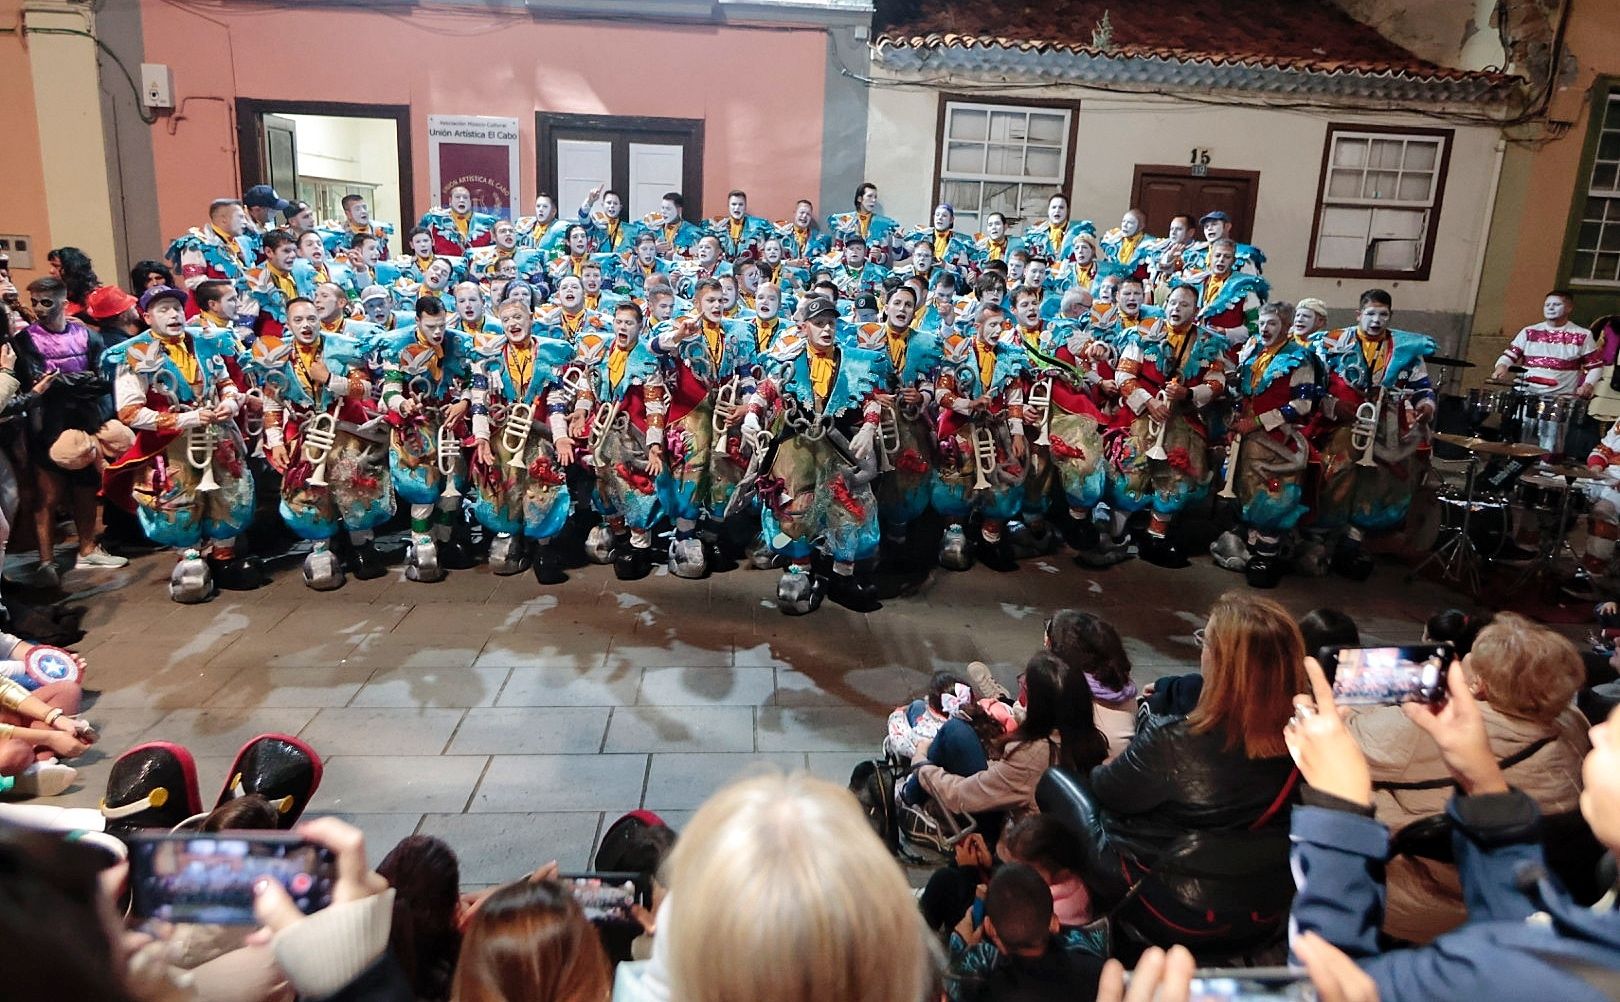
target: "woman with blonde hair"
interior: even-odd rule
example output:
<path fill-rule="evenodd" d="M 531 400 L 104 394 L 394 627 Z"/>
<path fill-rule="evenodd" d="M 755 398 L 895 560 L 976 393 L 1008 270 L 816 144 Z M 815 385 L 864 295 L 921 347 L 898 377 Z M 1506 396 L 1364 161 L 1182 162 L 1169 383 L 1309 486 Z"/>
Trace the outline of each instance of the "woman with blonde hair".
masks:
<path fill-rule="evenodd" d="M 736 782 L 711 796 L 685 828 L 668 863 L 668 894 L 657 916 L 658 933 L 649 970 L 637 973 L 622 965 L 617 999 L 669 997 L 684 1002 L 920 1002 L 938 991 L 936 952 L 906 880 L 848 790 L 801 773 L 768 775 Z"/>
<path fill-rule="evenodd" d="M 1535 800 L 1545 816 L 1575 811 L 1582 791 L 1582 760 L 1590 748 L 1586 718 L 1572 704 L 1586 674 L 1578 650 L 1568 639 L 1520 615 L 1502 612 L 1474 636 L 1467 656 L 1455 665 L 1478 703 L 1492 751 L 1509 783 Z M 1373 779 L 1375 816 L 1394 833 L 1422 818 L 1443 812 L 1454 788 L 1450 772 L 1433 741 L 1397 706 L 1376 706 L 1353 711 L 1346 725 L 1365 751 Z M 1455 865 L 1401 854 L 1389 862 L 1384 930 L 1399 939 L 1423 943 L 1461 924 L 1467 915 Z"/>
<path fill-rule="evenodd" d="M 451 992 L 452 1002 L 606 1002 L 611 992 L 611 968 L 596 931 L 564 884 L 551 880 L 522 879 L 500 888 L 484 900 L 465 931 Z"/>

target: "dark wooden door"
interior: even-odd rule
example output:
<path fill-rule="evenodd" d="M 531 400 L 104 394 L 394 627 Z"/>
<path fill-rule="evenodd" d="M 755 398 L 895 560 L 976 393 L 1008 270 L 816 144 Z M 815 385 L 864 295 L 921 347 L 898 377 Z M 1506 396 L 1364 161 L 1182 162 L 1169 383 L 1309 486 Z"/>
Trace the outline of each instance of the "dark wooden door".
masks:
<path fill-rule="evenodd" d="M 1136 165 L 1131 204 L 1146 213 L 1148 233 L 1165 234 L 1172 217 L 1179 214 L 1191 215 L 1195 223 L 1202 214 L 1217 210 L 1225 211 L 1233 221 L 1233 236 L 1240 241 L 1251 242 L 1260 172 L 1210 169 L 1202 176 L 1194 176 L 1192 168 L 1161 165 Z"/>
<path fill-rule="evenodd" d="M 296 122 L 291 119 L 267 113 L 263 117 L 264 161 L 267 180 L 283 198 L 300 199 L 305 197 L 298 187 Z"/>

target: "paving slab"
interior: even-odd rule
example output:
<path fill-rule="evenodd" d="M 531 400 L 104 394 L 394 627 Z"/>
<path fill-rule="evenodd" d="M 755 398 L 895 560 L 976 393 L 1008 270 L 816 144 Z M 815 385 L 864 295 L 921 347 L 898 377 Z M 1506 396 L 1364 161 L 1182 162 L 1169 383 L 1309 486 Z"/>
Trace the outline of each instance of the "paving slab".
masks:
<path fill-rule="evenodd" d="M 322 785 L 309 809 L 319 812 L 395 813 L 402 807 L 419 808 L 422 812 L 450 813 L 463 811 L 489 762 L 486 756 L 446 756 L 429 755 L 361 756 L 336 756 L 326 759 Z"/>
<path fill-rule="evenodd" d="M 715 791 L 734 780 L 766 773 L 785 773 L 805 770 L 804 754 L 795 751 L 762 754 L 722 753 L 662 753 L 653 755 L 645 798 L 647 803 L 670 809 L 696 809 Z"/>
<path fill-rule="evenodd" d="M 443 839 L 456 851 L 463 885 L 502 884 L 524 876 L 553 859 L 565 873 L 589 870 L 593 843 L 601 821 L 601 812 L 587 812 L 536 812 L 530 813 L 426 814 L 418 832 Z"/>
<path fill-rule="evenodd" d="M 416 707 L 402 708 L 327 708 L 319 710 L 299 736 L 312 747 L 328 755 L 367 755 L 376 756 L 440 754 L 444 751 L 466 711 L 461 709 Z"/>
<path fill-rule="evenodd" d="M 645 782 L 648 756 L 640 754 L 607 754 L 599 755 L 503 755 L 493 757 L 468 810 L 473 813 L 525 813 L 539 811 L 605 811 L 628 804 L 627 810 L 640 805 Z"/>
<path fill-rule="evenodd" d="M 612 710 L 608 707 L 480 707 L 468 711 L 448 750 L 449 754 L 526 755 L 533 754 L 596 754 L 602 743 Z"/>
<path fill-rule="evenodd" d="M 741 752 L 754 750 L 754 709 L 744 706 L 637 706 L 615 708 L 608 729 L 604 750 L 609 752 Z"/>

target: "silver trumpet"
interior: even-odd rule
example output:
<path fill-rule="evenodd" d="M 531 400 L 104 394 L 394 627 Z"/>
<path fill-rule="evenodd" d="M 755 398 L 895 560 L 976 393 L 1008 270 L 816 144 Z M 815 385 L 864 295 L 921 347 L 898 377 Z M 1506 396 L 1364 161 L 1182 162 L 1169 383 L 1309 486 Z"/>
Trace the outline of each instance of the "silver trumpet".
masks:
<path fill-rule="evenodd" d="M 1148 433 L 1153 436 L 1154 441 L 1146 454 L 1148 459 L 1162 461 L 1167 460 L 1168 456 L 1165 445 L 1169 422 L 1169 414 L 1164 421 L 1158 421 L 1149 416 L 1148 423 Z M 1173 406 L 1166 392 L 1162 390 L 1158 394 L 1157 399 Z"/>
<path fill-rule="evenodd" d="M 593 458 L 598 455 L 609 433 L 618 425 L 623 406 L 623 397 L 606 406 L 599 405 L 589 426 L 588 446 Z"/>
<path fill-rule="evenodd" d="M 327 487 L 326 475 L 328 459 L 336 441 L 337 419 L 333 412 L 323 411 L 311 416 L 303 430 L 302 456 L 313 467 L 307 482 L 310 486 Z"/>
<path fill-rule="evenodd" d="M 532 404 L 527 402 L 518 402 L 513 404 L 507 413 L 502 435 L 502 447 L 513 454 L 507 465 L 519 469 L 526 467 L 523 455 L 533 424 L 534 408 Z"/>
<path fill-rule="evenodd" d="M 444 499 L 459 498 L 463 494 L 455 487 L 454 476 L 462 451 L 461 442 L 454 430 L 452 423 L 446 421 L 438 428 L 436 455 L 438 471 L 445 477 L 445 485 L 440 497 Z"/>
<path fill-rule="evenodd" d="M 878 442 L 880 449 L 880 472 L 888 472 L 893 470 L 891 456 L 898 453 L 901 448 L 901 443 L 898 424 L 898 414 L 894 403 L 880 403 L 879 408 Z"/>
<path fill-rule="evenodd" d="M 973 456 L 975 475 L 974 490 L 988 490 L 992 485 L 990 478 L 996 468 L 996 457 L 994 437 L 988 423 L 978 423 L 973 426 L 972 434 L 973 446 Z"/>
<path fill-rule="evenodd" d="M 1356 463 L 1357 466 L 1370 467 L 1376 465 L 1375 450 L 1383 407 L 1385 388 L 1379 387 L 1375 399 L 1360 403 L 1355 413 L 1355 421 L 1351 434 L 1352 449 L 1361 454 Z"/>
<path fill-rule="evenodd" d="M 201 493 L 217 491 L 219 486 L 214 474 L 214 454 L 220 439 L 220 426 L 214 422 L 195 426 L 187 431 L 186 442 L 187 461 L 192 468 L 202 472 L 196 490 Z"/>
<path fill-rule="evenodd" d="M 1035 425 L 1039 427 L 1039 433 L 1033 443 L 1040 446 L 1050 445 L 1049 424 L 1051 407 L 1052 377 L 1044 374 L 1034 382 L 1024 404 L 1024 418 L 1026 425 Z"/>
<path fill-rule="evenodd" d="M 716 437 L 714 448 L 717 453 L 724 453 L 728 451 L 729 427 L 735 416 L 738 402 L 739 380 L 735 375 L 723 382 L 715 391 L 711 419 L 713 431 Z"/>

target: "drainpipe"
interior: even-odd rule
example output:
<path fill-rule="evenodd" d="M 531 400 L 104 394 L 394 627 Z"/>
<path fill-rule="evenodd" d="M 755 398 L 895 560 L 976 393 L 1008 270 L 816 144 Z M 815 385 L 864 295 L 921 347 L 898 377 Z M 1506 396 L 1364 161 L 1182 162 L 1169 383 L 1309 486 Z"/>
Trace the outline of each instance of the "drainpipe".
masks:
<path fill-rule="evenodd" d="M 1479 311 L 1479 295 L 1496 205 L 1500 194 L 1499 185 L 1507 144 L 1505 137 L 1499 137 L 1495 145 L 1495 152 L 1488 189 L 1492 194 L 1483 217 L 1477 244 L 1477 259 L 1466 302 L 1470 304 L 1469 328 L 1465 333 L 1465 343 L 1459 346 L 1459 354 L 1466 359 L 1472 336 L 1472 324 Z M 1454 378 L 1462 378 L 1460 373 Z"/>

